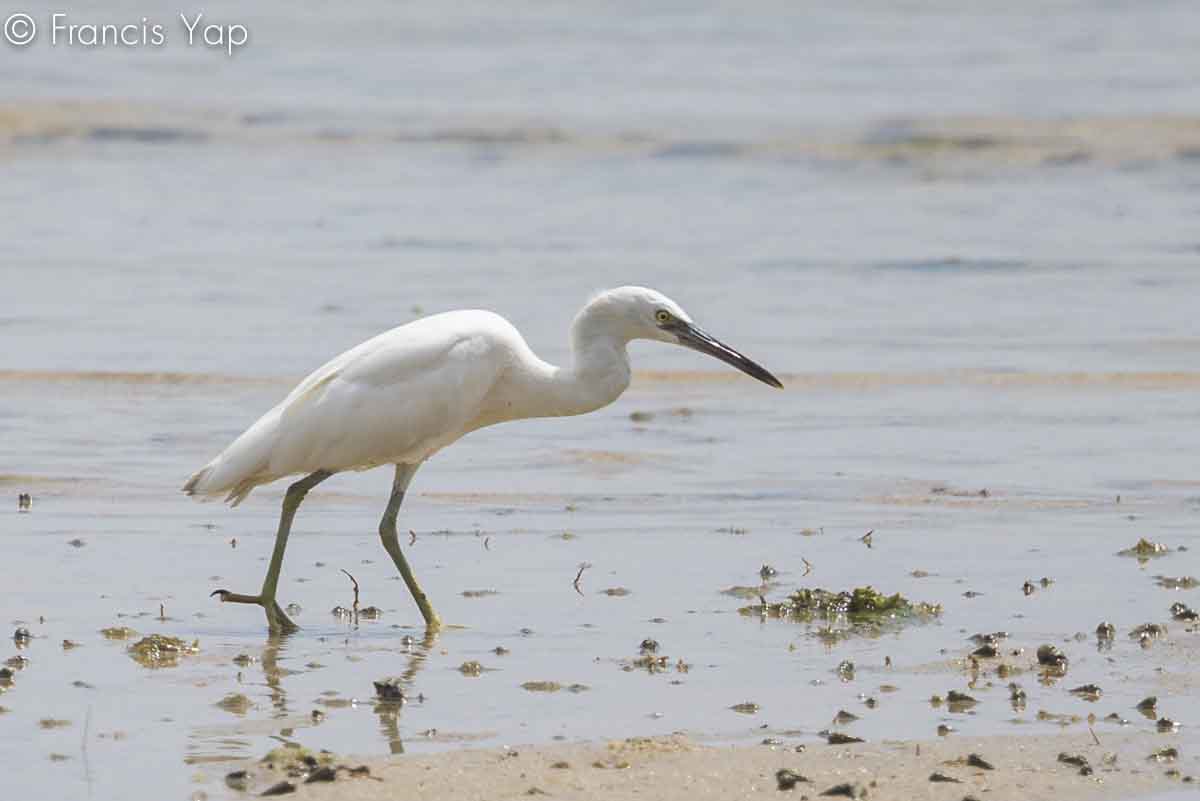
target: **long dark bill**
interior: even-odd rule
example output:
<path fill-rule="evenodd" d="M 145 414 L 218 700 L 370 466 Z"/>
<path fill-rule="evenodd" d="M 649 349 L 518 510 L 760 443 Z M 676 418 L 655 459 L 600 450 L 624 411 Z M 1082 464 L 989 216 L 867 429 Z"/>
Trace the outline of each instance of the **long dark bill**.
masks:
<path fill-rule="evenodd" d="M 689 348 L 714 357 L 773 387 L 783 389 L 782 383 L 765 368 L 691 323 L 679 321 L 668 329 L 676 335 L 680 344 Z"/>

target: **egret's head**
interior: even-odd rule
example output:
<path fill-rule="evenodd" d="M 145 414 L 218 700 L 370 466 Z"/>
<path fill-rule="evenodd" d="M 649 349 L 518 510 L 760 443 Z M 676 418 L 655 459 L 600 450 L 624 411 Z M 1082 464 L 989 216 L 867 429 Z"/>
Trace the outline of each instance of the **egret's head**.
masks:
<path fill-rule="evenodd" d="M 766 369 L 710 335 L 697 326 L 679 304 L 654 289 L 635 286 L 626 286 L 604 292 L 593 299 L 585 309 L 585 313 L 603 319 L 627 339 L 647 339 L 681 345 L 715 357 L 776 388 L 782 388 L 782 384 Z"/>

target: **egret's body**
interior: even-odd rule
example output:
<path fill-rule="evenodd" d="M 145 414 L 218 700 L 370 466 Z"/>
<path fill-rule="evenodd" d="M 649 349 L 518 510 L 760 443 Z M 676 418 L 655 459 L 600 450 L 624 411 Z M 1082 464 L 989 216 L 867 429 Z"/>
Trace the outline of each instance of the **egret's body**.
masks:
<path fill-rule="evenodd" d="M 188 495 L 223 495 L 235 506 L 256 487 L 290 475 L 306 475 L 291 486 L 285 499 L 273 558 L 261 594 L 251 597 L 219 590 L 223 600 L 264 605 L 271 630 L 295 628 L 275 603 L 275 591 L 292 517 L 307 491 L 336 472 L 396 465 L 392 496 L 380 526 L 382 542 L 403 575 L 430 627 L 440 623 L 408 567 L 396 537 L 395 519 L 406 488 L 420 463 L 474 429 L 514 419 L 584 414 L 613 402 L 628 387 L 631 372 L 626 345 L 631 339 L 644 338 L 681 344 L 712 354 L 777 387 L 781 384 L 765 370 L 697 329 L 679 306 L 654 290 L 624 287 L 597 295 L 576 317 L 571 330 L 573 361 L 569 367 L 557 367 L 539 359 L 512 325 L 495 313 L 475 310 L 440 313 L 393 329 L 353 347 L 310 374 L 284 400 L 262 417 L 183 486 Z"/>
<path fill-rule="evenodd" d="M 339 355 L 305 378 L 278 406 L 269 411 L 199 473 L 188 491 L 209 494 L 226 492 L 235 506 L 255 487 L 289 475 L 367 469 L 385 464 L 418 464 L 472 430 L 512 419 L 585 413 L 611 402 L 628 386 L 630 372 L 627 357 L 606 363 L 594 381 L 582 385 L 536 357 L 513 325 L 492 312 L 471 310 L 438 314 L 392 329 Z"/>

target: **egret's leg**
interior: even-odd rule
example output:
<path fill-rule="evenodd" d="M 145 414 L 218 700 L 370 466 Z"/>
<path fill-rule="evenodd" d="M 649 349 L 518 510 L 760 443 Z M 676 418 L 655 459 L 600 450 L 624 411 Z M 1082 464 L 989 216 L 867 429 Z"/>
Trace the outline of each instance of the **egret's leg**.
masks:
<path fill-rule="evenodd" d="M 285 494 L 273 552 L 261 591 L 257 596 L 244 595 L 224 590 L 216 590 L 211 594 L 219 596 L 223 602 L 258 604 L 265 609 L 270 632 L 292 632 L 298 629 L 278 605 L 275 599 L 284 554 L 291 526 L 297 510 L 309 490 L 332 475 L 329 471 L 319 470 L 292 484 Z"/>
<path fill-rule="evenodd" d="M 441 627 L 441 621 L 417 581 L 400 547 L 396 525 L 397 516 L 407 488 L 419 465 L 397 464 L 391 496 L 379 527 L 379 531 L 383 545 L 395 564 L 420 610 L 428 630 L 435 631 Z"/>

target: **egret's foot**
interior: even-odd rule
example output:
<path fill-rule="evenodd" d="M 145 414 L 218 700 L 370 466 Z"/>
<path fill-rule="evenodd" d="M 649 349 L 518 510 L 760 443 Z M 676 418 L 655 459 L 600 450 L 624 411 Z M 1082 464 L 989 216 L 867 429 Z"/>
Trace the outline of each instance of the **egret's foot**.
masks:
<path fill-rule="evenodd" d="M 221 588 L 211 593 L 210 597 L 218 597 L 223 602 L 254 604 L 263 607 L 267 618 L 269 631 L 273 633 L 291 633 L 296 631 L 300 628 L 288 617 L 273 598 L 268 600 L 259 595 L 253 596 L 235 593 Z"/>
<path fill-rule="evenodd" d="M 268 621 L 269 632 L 278 633 L 288 634 L 298 631 L 299 627 L 290 619 L 273 599 L 270 604 L 264 605 L 264 607 Z"/>

